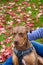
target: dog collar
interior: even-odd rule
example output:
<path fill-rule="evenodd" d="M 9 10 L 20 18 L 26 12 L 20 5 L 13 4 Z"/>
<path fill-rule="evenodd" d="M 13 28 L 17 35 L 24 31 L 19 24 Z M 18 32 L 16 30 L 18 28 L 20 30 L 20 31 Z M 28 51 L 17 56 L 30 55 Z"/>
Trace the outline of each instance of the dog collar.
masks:
<path fill-rule="evenodd" d="M 24 56 L 31 53 L 33 49 L 33 47 L 32 47 L 30 48 L 29 48 L 24 51 L 22 51 L 22 55 Z"/>
<path fill-rule="evenodd" d="M 20 52 L 21 52 L 21 55 L 24 56 L 32 52 L 33 48 L 32 46 L 31 48 L 27 48 L 27 49 L 23 51 L 19 51 L 15 48 L 14 47 L 14 52 L 16 55 Z"/>

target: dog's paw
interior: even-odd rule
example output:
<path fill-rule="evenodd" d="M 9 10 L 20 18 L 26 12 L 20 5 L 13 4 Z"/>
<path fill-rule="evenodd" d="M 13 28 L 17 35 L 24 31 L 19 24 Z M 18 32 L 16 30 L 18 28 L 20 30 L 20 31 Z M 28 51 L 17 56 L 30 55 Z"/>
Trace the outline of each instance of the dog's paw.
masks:
<path fill-rule="evenodd" d="M 38 63 L 39 65 L 43 65 L 43 58 L 39 57 L 38 58 Z"/>

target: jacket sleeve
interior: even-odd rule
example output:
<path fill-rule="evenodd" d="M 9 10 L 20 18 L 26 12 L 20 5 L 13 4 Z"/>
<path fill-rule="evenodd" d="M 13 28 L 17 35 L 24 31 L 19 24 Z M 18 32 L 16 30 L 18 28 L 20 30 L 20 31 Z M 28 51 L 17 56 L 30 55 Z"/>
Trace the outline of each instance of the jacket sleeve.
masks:
<path fill-rule="evenodd" d="M 43 38 L 43 28 L 40 28 L 34 31 L 31 32 L 33 33 L 28 33 L 27 36 L 28 34 L 28 38 L 30 41 L 38 39 Z"/>

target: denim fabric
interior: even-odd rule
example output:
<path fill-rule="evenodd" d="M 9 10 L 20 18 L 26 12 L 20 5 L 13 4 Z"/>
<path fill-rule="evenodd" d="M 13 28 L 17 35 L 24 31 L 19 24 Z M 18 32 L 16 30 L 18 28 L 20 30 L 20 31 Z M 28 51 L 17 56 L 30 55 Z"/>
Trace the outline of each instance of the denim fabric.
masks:
<path fill-rule="evenodd" d="M 12 58 L 12 56 L 8 58 L 2 65 L 13 65 Z"/>
<path fill-rule="evenodd" d="M 31 41 L 31 42 L 35 49 L 38 55 L 41 55 L 39 56 L 43 57 L 43 44 L 33 41 Z"/>

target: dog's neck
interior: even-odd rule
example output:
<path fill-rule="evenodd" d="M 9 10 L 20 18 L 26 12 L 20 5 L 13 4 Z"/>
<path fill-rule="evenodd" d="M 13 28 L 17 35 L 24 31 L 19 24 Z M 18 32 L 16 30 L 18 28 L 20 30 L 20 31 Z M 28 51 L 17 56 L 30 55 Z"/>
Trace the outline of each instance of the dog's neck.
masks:
<path fill-rule="evenodd" d="M 27 48 L 31 48 L 32 46 L 29 40 L 27 40 L 25 44 L 21 47 L 18 47 L 17 45 L 16 49 L 22 51 L 26 50 Z"/>

